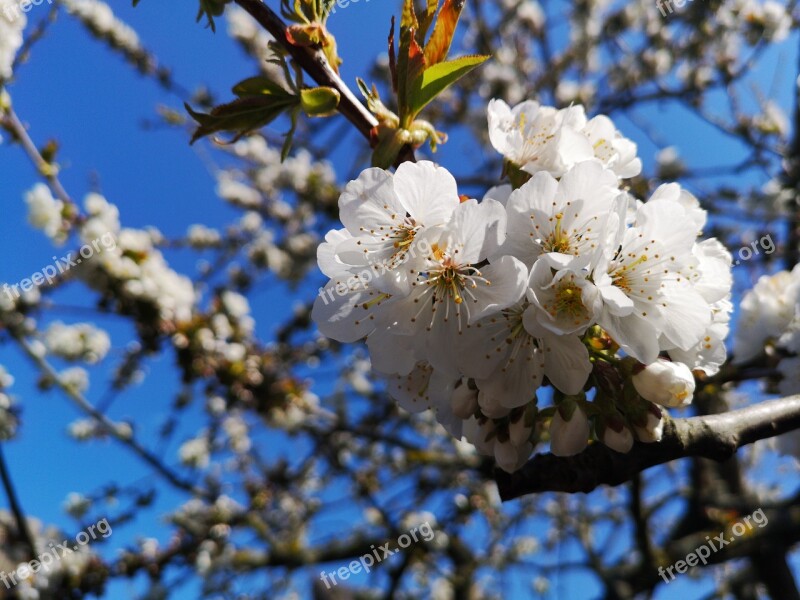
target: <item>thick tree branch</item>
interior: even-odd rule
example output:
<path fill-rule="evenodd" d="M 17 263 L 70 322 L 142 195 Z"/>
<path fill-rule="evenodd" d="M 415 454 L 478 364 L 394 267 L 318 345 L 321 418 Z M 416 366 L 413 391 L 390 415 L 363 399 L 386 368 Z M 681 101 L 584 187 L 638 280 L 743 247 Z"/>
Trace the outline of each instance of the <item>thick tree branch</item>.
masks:
<path fill-rule="evenodd" d="M 750 559 L 759 578 L 766 585 L 770 598 L 785 600 L 800 600 L 800 595 L 790 566 L 787 559 L 787 548 L 780 548 L 768 547 L 751 554 Z"/>
<path fill-rule="evenodd" d="M 512 474 L 497 470 L 495 476 L 501 497 L 505 502 L 528 494 L 547 491 L 578 492 L 588 493 L 601 485 L 618 485 L 631 480 L 636 474 L 654 466 L 685 457 L 698 456 L 720 461 L 731 457 L 742 446 L 800 428 L 800 394 L 790 397 L 761 403 L 738 410 L 720 414 L 666 421 L 662 442 L 652 444 L 636 443 L 629 454 L 620 454 L 599 443 L 593 444 L 580 454 L 570 457 L 558 457 L 551 454 L 536 455 L 520 470 Z"/>

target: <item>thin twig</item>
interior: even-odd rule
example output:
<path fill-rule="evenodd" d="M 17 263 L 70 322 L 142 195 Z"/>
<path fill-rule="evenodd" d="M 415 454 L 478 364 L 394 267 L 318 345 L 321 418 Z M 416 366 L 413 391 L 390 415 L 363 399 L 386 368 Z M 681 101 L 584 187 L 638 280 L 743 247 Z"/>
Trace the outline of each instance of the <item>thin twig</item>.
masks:
<path fill-rule="evenodd" d="M 213 499 L 213 495 L 209 492 L 180 477 L 163 464 L 160 459 L 138 443 L 131 434 L 123 433 L 116 424 L 111 421 L 94 407 L 78 390 L 64 382 L 56 371 L 40 354 L 36 352 L 25 337 L 12 330 L 11 334 L 26 354 L 39 368 L 46 375 L 55 383 L 78 408 L 98 422 L 109 435 L 127 447 L 143 461 L 152 467 L 171 484 L 176 487 L 200 497 Z"/>
<path fill-rule="evenodd" d="M 34 540 L 29 528 L 25 514 L 21 506 L 8 469 L 2 443 L 0 443 L 0 477 L 9 502 L 9 506 L 17 524 L 17 530 L 23 541 L 28 548 L 30 560 L 36 557 L 37 552 Z"/>
<path fill-rule="evenodd" d="M 55 196 L 64 203 L 70 205 L 74 204 L 58 178 L 57 167 L 44 159 L 13 108 L 9 106 L 0 115 L 0 124 L 19 142 L 39 173 L 47 182 Z"/>

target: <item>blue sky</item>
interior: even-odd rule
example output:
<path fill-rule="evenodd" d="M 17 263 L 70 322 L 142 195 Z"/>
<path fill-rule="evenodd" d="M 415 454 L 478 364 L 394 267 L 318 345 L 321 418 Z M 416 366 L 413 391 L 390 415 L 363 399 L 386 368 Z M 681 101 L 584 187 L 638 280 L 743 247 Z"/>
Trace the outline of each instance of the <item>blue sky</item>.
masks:
<path fill-rule="evenodd" d="M 145 130 L 143 122 L 155 119 L 154 107 L 160 103 L 179 106 L 178 100 L 138 74 L 85 33 L 73 19 L 61 17 L 44 40 L 35 45 L 30 62 L 17 70 L 17 80 L 10 88 L 16 109 L 38 145 L 55 136 L 60 142 L 61 181 L 76 200 L 96 188 L 120 208 L 123 225 L 131 227 L 157 226 L 168 236 L 180 236 L 194 222 L 220 227 L 236 216 L 214 194 L 215 181 L 203 143 L 189 148 L 187 137 L 177 130 Z M 29 513 L 76 533 L 76 524 L 62 513 L 62 503 L 69 492 L 95 490 L 112 476 L 121 485 L 146 485 L 151 472 L 113 443 L 74 444 L 66 435 L 66 425 L 81 415 L 60 395 L 38 392 L 35 372 L 14 346 L 0 346 L 0 362 L 17 378 L 12 391 L 24 409 L 19 437 L 5 449 L 22 504 Z M 144 44 L 172 69 L 177 81 L 189 88 L 208 81 L 219 99 L 225 99 L 232 84 L 254 73 L 232 40 L 194 23 L 196 3 L 143 0 L 135 10 L 127 2 L 117 3 L 117 14 L 137 29 Z M 16 282 L 42 269 L 69 248 L 53 250 L 44 235 L 28 227 L 22 196 L 36 181 L 36 173 L 19 148 L 0 144 L 0 201 L 5 213 L 0 222 L 0 235 L 7 258 L 0 265 L 0 281 Z M 362 73 L 376 51 L 384 51 L 390 16 L 397 2 L 363 0 L 338 11 L 331 24 L 345 62 L 341 73 L 349 83 Z M 153 438 L 156 428 L 170 412 L 170 402 L 179 385 L 169 356 L 149 362 L 146 383 L 123 395 L 110 410 L 114 419 L 135 418 L 144 440 Z M 642 114 L 669 133 L 669 139 L 694 166 L 712 166 L 736 161 L 737 149 L 718 136 L 701 138 L 699 125 L 675 127 L 670 124 L 685 117 L 680 111 L 650 108 Z M 117 529 L 107 543 L 118 549 L 139 536 L 163 537 L 166 531 L 159 517 L 187 497 L 167 491 L 136 526 Z M 768 67 L 758 77 L 772 83 L 782 107 L 791 106 L 794 73 L 778 66 L 797 64 L 794 56 L 778 50 L 767 58 Z M 268 291 L 251 298 L 263 337 L 268 339 L 274 327 L 276 310 L 287 311 L 290 304 L 282 291 Z M 111 365 L 133 333 L 121 318 L 101 317 L 96 321 L 110 330 L 115 349 L 106 361 Z M 87 305 L 81 293 L 69 292 L 58 297 L 61 307 L 51 316 L 69 322 L 96 318 L 69 307 Z M 464 175 L 463 145 L 455 138 L 435 158 Z M 617 124 L 640 144 L 644 162 L 651 165 L 657 149 L 623 118 Z M 96 371 L 88 397 L 96 402 L 106 386 L 108 372 Z M 186 274 L 193 274 L 194 262 L 179 253 L 172 263 Z M 107 597 L 129 596 L 134 589 L 124 584 L 111 588 Z M 48 9 L 44 5 L 29 12 L 32 24 L 45 17 Z M 344 151 L 335 163 L 349 168 L 353 153 Z M 670 586 L 669 592 L 694 586 L 687 580 Z M 163 449 L 170 462 L 174 462 L 175 446 Z M 357 152 L 363 151 L 363 141 L 352 137 Z M 196 590 L 187 588 L 182 597 L 196 598 Z M 590 585 L 583 577 L 571 584 Z"/>
<path fill-rule="evenodd" d="M 180 108 L 179 100 L 143 78 L 96 40 L 89 38 L 77 21 L 62 15 L 44 39 L 35 45 L 29 62 L 17 70 L 15 83 L 9 87 L 16 110 L 39 146 L 53 137 L 60 142 L 61 179 L 71 196 L 80 201 L 87 192 L 97 189 L 119 207 L 124 227 L 155 225 L 167 236 L 180 236 L 194 222 L 220 227 L 238 216 L 214 194 L 215 181 L 203 143 L 190 147 L 183 131 L 144 129 L 142 123 L 155 120 L 155 106 L 161 103 Z M 15 347 L 0 347 L 0 362 L 16 377 L 12 392 L 24 410 L 19 436 L 5 449 L 22 505 L 29 514 L 61 526 L 72 536 L 80 526 L 62 512 L 63 501 L 71 491 L 94 492 L 111 479 L 122 485 L 146 486 L 153 479 L 150 470 L 113 442 L 73 443 L 66 434 L 66 425 L 82 415 L 58 393 L 41 393 L 36 386 L 37 374 Z M 194 23 L 197 3 L 144 1 L 135 10 L 126 2 L 114 7 L 119 17 L 138 29 L 142 42 L 173 70 L 174 78 L 189 89 L 208 82 L 219 99 L 225 99 L 234 83 L 253 74 L 253 67 L 229 37 Z M 34 169 L 18 147 L 0 144 L 0 201 L 5 209 L 0 231 L 8 257 L 0 266 L 0 281 L 20 282 L 72 248 L 53 249 L 44 235 L 28 226 L 22 195 L 37 181 Z M 114 419 L 134 418 L 144 440 L 151 439 L 169 411 L 178 383 L 170 356 L 149 361 L 146 382 L 118 399 L 109 413 Z M 363 69 L 370 51 L 385 44 L 391 3 L 366 1 L 343 10 L 359 35 L 347 41 L 343 75 L 351 80 Z M 189 499 L 162 486 L 158 501 L 134 527 L 117 528 L 107 542 L 109 548 L 120 548 L 139 537 L 165 538 L 167 531 L 160 516 Z M 284 292 L 262 292 L 252 298 L 262 338 L 269 338 L 279 317 L 291 309 Z M 59 296 L 59 307 L 49 318 L 73 322 L 98 318 L 73 308 L 87 305 L 87 298 L 76 288 Z M 101 316 L 96 321 L 110 332 L 114 349 L 105 362 L 111 366 L 133 334 L 122 318 Z M 95 369 L 88 398 L 96 403 L 107 387 L 109 373 Z M 179 254 L 169 256 L 174 266 L 185 273 L 194 274 L 194 259 Z M 107 597 L 132 597 L 139 585 L 118 584 L 108 589 Z M 45 4 L 29 12 L 29 28 L 47 15 Z M 168 462 L 175 463 L 175 445 L 162 450 Z M 197 598 L 197 590 L 189 585 L 178 598 Z M 370 25 L 376 18 L 382 24 L 379 29 Z M 196 424 L 183 423 L 188 433 Z"/>

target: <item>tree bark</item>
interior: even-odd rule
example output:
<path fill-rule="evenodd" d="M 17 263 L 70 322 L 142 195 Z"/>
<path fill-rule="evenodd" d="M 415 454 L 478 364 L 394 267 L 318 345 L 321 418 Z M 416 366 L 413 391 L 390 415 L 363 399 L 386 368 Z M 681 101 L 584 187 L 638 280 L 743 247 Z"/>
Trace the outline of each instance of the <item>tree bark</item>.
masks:
<path fill-rule="evenodd" d="M 497 469 L 495 476 L 501 498 L 506 502 L 527 494 L 549 491 L 589 493 L 600 485 L 616 486 L 631 480 L 634 475 L 652 467 L 685 457 L 696 456 L 722 461 L 732 456 L 742 446 L 800 428 L 800 394 L 789 397 L 765 402 L 726 413 L 666 421 L 661 442 L 648 444 L 637 442 L 628 454 L 621 454 L 595 442 L 579 454 L 569 457 L 558 457 L 548 453 L 535 456 L 517 472 L 509 474 Z"/>

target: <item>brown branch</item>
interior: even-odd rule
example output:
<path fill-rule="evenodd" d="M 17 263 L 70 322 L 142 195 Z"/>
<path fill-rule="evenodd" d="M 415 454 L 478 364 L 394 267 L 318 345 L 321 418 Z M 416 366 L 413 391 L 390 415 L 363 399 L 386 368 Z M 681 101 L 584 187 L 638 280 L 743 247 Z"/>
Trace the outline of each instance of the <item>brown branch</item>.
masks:
<path fill-rule="evenodd" d="M 377 120 L 357 98 L 330 65 L 321 50 L 308 47 L 295 46 L 288 38 L 288 27 L 281 17 L 260 0 L 235 0 L 237 4 L 245 10 L 286 49 L 299 66 L 320 85 L 336 89 L 341 95 L 339 110 L 347 119 L 353 123 L 362 135 L 369 140 L 371 130 L 378 125 Z"/>
<path fill-rule="evenodd" d="M 748 523 L 745 535 L 733 536 L 729 529 L 733 522 L 727 523 L 722 522 L 710 523 L 704 528 L 675 540 L 664 542 L 655 565 L 640 562 L 622 564 L 611 569 L 609 576 L 616 589 L 622 591 L 622 597 L 629 598 L 638 597 L 667 581 L 672 583 L 671 574 L 659 572 L 658 565 L 665 569 L 680 560 L 684 560 L 700 546 L 709 546 L 709 537 L 723 534 L 727 544 L 723 547 L 715 542 L 705 564 L 699 564 L 694 568 L 701 569 L 735 560 L 747 558 L 753 563 L 756 556 L 772 554 L 776 564 L 768 566 L 754 567 L 750 572 L 751 577 L 770 581 L 766 584 L 772 598 L 795 599 L 797 593 L 793 578 L 781 565 L 780 555 L 784 555 L 800 540 L 800 508 L 791 499 L 770 509 L 762 508 L 765 518 L 762 523 Z M 753 513 L 753 505 L 749 505 L 744 512 Z"/>
<path fill-rule="evenodd" d="M 54 195 L 67 205 L 73 205 L 73 202 L 58 178 L 58 168 L 44 158 L 28 133 L 25 126 L 11 106 L 0 107 L 0 127 L 6 129 L 21 146 L 42 177 L 46 180 Z"/>
<path fill-rule="evenodd" d="M 786 247 L 785 264 L 786 268 L 790 270 L 800 261 L 800 94 L 796 95 L 794 111 L 794 129 L 792 141 L 785 160 L 787 167 L 785 175 L 785 186 L 794 192 L 794 206 L 789 206 L 788 233 L 789 233 Z M 798 73 L 800 73 L 800 64 L 798 64 Z"/>
<path fill-rule="evenodd" d="M 162 462 L 158 456 L 143 446 L 133 436 L 123 432 L 110 420 L 96 409 L 75 387 L 67 385 L 52 365 L 34 349 L 23 333 L 14 328 L 10 328 L 9 332 L 27 356 L 39 369 L 46 376 L 83 412 L 93 418 L 102 428 L 103 432 L 116 440 L 126 447 L 175 487 L 199 497 L 214 500 L 214 495 L 210 492 L 181 477 Z"/>
<path fill-rule="evenodd" d="M 377 119 L 357 97 L 331 66 L 323 52 L 319 49 L 298 46 L 292 43 L 287 35 L 288 27 L 281 17 L 261 0 L 234 0 L 237 4 L 251 15 L 280 45 L 284 47 L 297 64 L 320 85 L 334 88 L 340 93 L 339 112 L 352 123 L 371 145 L 373 141 L 373 129 L 379 125 Z M 398 163 L 406 161 L 415 162 L 413 149 L 409 146 L 405 146 L 398 157 Z"/>
<path fill-rule="evenodd" d="M 29 528 L 27 519 L 20 503 L 7 466 L 3 449 L 2 443 L 0 443 L 0 476 L 9 504 L 12 513 L 16 522 L 18 535 L 27 548 L 29 558 L 32 559 L 37 555 L 37 549 L 33 537 Z"/>
<path fill-rule="evenodd" d="M 787 559 L 787 548 L 764 547 L 750 555 L 750 560 L 760 580 L 765 584 L 770 598 L 785 600 L 800 600 L 800 595 L 790 566 Z"/>
<path fill-rule="evenodd" d="M 578 455 L 570 457 L 558 457 L 551 454 L 536 455 L 520 470 L 511 475 L 496 469 L 495 476 L 501 497 L 505 502 L 528 494 L 547 491 L 576 492 L 588 493 L 601 485 L 615 486 L 631 480 L 638 473 L 652 467 L 686 457 L 696 456 L 721 461 L 731 457 L 742 446 L 800 428 L 800 394 L 786 398 L 764 402 L 731 412 L 683 419 L 668 420 L 665 426 L 662 442 L 649 444 L 637 442 L 629 454 L 620 454 L 599 443 L 595 443 Z"/>

